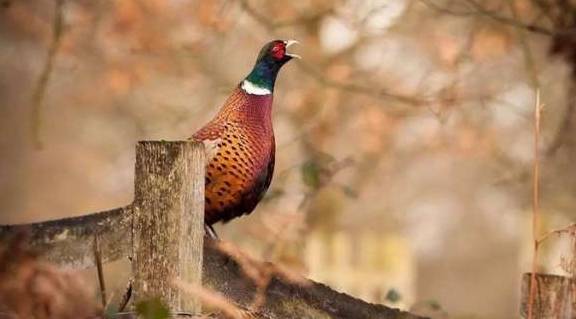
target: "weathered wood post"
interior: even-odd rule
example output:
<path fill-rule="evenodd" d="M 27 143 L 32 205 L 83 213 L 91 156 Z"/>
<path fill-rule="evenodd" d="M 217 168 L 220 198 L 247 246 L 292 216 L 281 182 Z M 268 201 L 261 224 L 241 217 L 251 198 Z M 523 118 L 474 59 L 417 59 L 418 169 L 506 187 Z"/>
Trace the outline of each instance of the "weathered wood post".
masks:
<path fill-rule="evenodd" d="M 536 273 L 536 293 L 534 297 L 532 308 L 533 314 L 533 318 L 538 319 L 576 318 L 576 280 L 570 277 L 556 275 Z M 530 294 L 531 273 L 525 273 L 522 277 L 521 300 L 520 311 L 522 318 L 528 318 L 528 313 Z"/>
<path fill-rule="evenodd" d="M 135 197 L 133 205 L 133 249 L 134 301 L 137 302 L 159 297 L 172 311 L 200 313 L 200 304 L 188 295 L 184 296 L 172 283 L 177 279 L 194 284 L 201 285 L 204 211 L 204 149 L 200 143 L 179 141 L 175 142 L 145 141 L 138 143 L 136 150 Z"/>

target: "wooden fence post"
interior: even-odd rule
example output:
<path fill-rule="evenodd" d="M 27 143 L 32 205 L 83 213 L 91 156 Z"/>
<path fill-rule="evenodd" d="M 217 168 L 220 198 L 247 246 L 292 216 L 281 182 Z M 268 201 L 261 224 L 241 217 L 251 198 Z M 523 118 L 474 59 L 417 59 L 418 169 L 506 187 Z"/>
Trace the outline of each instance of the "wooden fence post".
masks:
<path fill-rule="evenodd" d="M 133 208 L 133 251 L 134 299 L 136 303 L 154 298 L 161 298 L 171 311 L 178 311 L 194 313 L 200 313 L 200 305 L 195 299 L 180 292 L 174 285 L 174 280 L 179 279 L 192 284 L 201 284 L 204 211 L 204 180 L 205 164 L 203 147 L 200 143 L 178 141 L 174 142 L 145 141 L 137 143 L 136 152 L 135 197 Z"/>
<path fill-rule="evenodd" d="M 536 273 L 536 293 L 533 303 L 533 318 L 539 319 L 576 318 L 576 282 L 575 278 L 556 275 Z M 520 313 L 522 318 L 527 318 L 529 305 L 530 293 L 531 273 L 524 273 L 522 277 L 521 290 L 521 298 Z"/>

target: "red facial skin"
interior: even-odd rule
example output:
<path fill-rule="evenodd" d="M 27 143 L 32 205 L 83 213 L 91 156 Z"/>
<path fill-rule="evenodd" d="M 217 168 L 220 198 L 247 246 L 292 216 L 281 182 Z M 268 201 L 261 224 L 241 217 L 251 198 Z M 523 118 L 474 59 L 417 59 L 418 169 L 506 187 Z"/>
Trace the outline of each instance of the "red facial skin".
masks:
<path fill-rule="evenodd" d="M 271 50 L 271 54 L 275 59 L 280 60 L 285 56 L 286 48 L 285 49 L 285 44 L 281 42 L 279 42 L 274 45 Z"/>

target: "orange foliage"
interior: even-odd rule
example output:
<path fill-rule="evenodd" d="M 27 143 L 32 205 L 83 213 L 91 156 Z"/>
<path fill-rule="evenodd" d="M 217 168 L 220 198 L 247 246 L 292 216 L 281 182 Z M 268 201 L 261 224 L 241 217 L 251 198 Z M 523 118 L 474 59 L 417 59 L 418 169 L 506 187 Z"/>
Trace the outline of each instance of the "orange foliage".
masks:
<path fill-rule="evenodd" d="M 128 93 L 132 86 L 132 75 L 127 71 L 116 68 L 110 70 L 105 73 L 105 83 L 111 88 L 114 93 L 118 95 Z"/>
<path fill-rule="evenodd" d="M 115 7 L 113 11 L 114 13 L 115 26 L 114 31 L 121 33 L 127 33 L 133 31 L 141 22 L 145 20 L 143 13 L 138 5 L 137 1 L 116 1 L 114 3 Z"/>
<path fill-rule="evenodd" d="M 494 59 L 504 55 L 508 53 L 511 47 L 511 39 L 505 33 L 500 30 L 497 31 L 485 29 L 476 34 L 472 48 L 472 56 L 477 60 L 481 62 L 482 61 Z"/>
<path fill-rule="evenodd" d="M 438 56 L 440 57 L 440 62 L 444 65 L 448 67 L 455 67 L 457 62 L 458 57 L 461 49 L 458 41 L 454 37 L 441 35 L 436 37 L 435 41 L 436 45 L 435 48 L 438 52 Z"/>
<path fill-rule="evenodd" d="M 45 17 L 35 15 L 31 9 L 23 2 L 16 1 L 11 4 L 10 8 L 5 11 L 0 18 L 7 20 L 9 24 L 19 31 L 24 33 L 37 41 L 41 41 L 43 45 L 47 46 L 49 44 L 51 35 L 51 21 Z"/>
<path fill-rule="evenodd" d="M 230 29 L 232 25 L 230 20 L 225 18 L 227 17 L 222 14 L 222 4 L 214 1 L 201 1 L 197 3 L 196 9 L 194 12 L 198 22 L 202 25 L 210 28 L 218 32 L 224 32 Z"/>

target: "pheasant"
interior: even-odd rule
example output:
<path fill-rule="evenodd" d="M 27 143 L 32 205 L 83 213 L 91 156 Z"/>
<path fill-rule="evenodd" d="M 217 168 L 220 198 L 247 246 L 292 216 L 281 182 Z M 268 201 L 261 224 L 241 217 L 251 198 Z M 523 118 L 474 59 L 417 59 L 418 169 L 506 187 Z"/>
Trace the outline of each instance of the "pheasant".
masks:
<path fill-rule="evenodd" d="M 207 156 L 205 183 L 205 228 L 208 235 L 213 238 L 218 238 L 212 226 L 218 222 L 227 222 L 232 219 L 252 212 L 264 195 L 272 180 L 275 157 L 275 143 L 271 115 L 274 87 L 277 75 L 282 66 L 293 58 L 300 58 L 297 54 L 287 53 L 287 48 L 298 41 L 292 40 L 276 40 L 266 44 L 261 50 L 252 71 L 238 85 L 212 120 L 194 134 L 190 139 L 204 144 Z"/>

